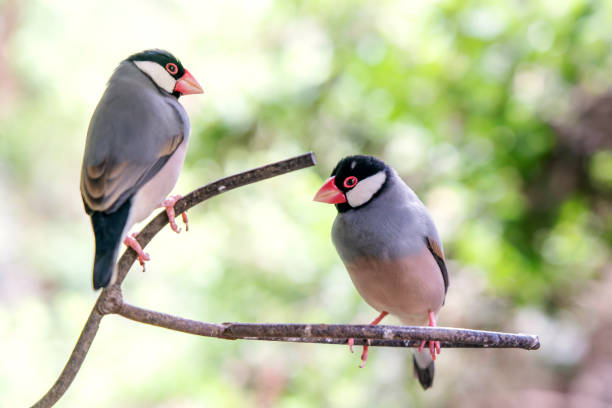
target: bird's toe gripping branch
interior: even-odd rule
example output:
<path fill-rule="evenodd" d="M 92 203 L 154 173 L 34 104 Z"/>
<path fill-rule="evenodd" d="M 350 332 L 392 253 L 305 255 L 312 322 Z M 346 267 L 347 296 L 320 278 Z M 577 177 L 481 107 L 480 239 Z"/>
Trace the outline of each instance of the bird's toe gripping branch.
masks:
<path fill-rule="evenodd" d="M 369 338 L 363 348 L 363 350 L 361 355 L 361 359 L 362 363 L 360 364 L 359 368 L 363 368 L 366 363 L 368 358 L 369 344 Z M 388 315 L 388 312 L 382 311 L 379 316 L 370 323 L 370 325 L 377 325 L 384 317 Z M 347 344 L 348 343 L 351 353 L 353 353 L 354 339 L 349 337 Z"/>
<path fill-rule="evenodd" d="M 175 212 L 174 207 L 177 201 L 183 197 L 180 195 L 174 195 L 168 197 L 162 202 L 162 206 L 166 209 L 166 211 L 171 229 L 177 233 L 180 233 L 181 229 L 177 226 L 176 221 L 176 216 Z M 181 215 L 187 232 L 189 229 L 188 224 L 188 220 L 186 212 L 183 212 Z"/>
<path fill-rule="evenodd" d="M 441 351 L 440 342 L 431 340 L 429 342 L 429 348 L 432 360 L 436 361 L 436 354 L 440 354 Z M 434 312 L 430 310 L 429 313 L 429 327 L 435 327 L 437 326 Z M 423 350 L 424 346 L 427 341 L 423 340 L 420 345 L 418 349 L 419 353 Z"/>
<path fill-rule="evenodd" d="M 143 268 L 143 272 L 145 272 L 145 261 L 150 261 L 150 256 L 144 252 L 140 244 L 136 239 L 136 234 L 132 233 L 131 235 L 127 236 L 124 240 L 124 244 L 130 248 L 131 248 L 136 252 L 138 256 L 138 260 L 140 264 Z"/>

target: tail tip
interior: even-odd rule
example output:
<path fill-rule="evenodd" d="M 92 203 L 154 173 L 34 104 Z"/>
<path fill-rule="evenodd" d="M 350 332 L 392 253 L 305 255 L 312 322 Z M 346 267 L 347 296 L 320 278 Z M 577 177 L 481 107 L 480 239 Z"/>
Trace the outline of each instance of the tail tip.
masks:
<path fill-rule="evenodd" d="M 114 275 L 114 257 L 112 253 L 108 253 L 101 256 L 100 257 L 97 253 L 94 261 L 93 276 L 93 286 L 94 290 L 107 287 L 112 283 Z"/>
<path fill-rule="evenodd" d="M 423 368 L 418 365 L 415 354 L 413 357 L 413 364 L 415 376 L 416 376 L 423 389 L 426 390 L 432 387 L 433 383 L 435 368 L 434 362 L 432 361 L 425 367 Z"/>
<path fill-rule="evenodd" d="M 105 275 L 107 275 L 108 274 L 101 275 L 103 274 L 97 275 L 99 274 L 94 273 L 93 280 L 93 289 L 96 290 L 107 287 L 109 285 L 110 281 L 109 277 Z"/>

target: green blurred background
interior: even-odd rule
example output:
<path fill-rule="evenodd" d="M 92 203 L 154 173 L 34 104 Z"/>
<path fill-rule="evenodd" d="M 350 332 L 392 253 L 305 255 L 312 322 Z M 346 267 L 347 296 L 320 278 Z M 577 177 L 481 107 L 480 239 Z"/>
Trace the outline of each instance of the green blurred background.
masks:
<path fill-rule="evenodd" d="M 395 167 L 429 207 L 444 241 L 451 277 L 448 298 L 439 318 L 440 325 L 540 334 L 542 350 L 442 350 L 433 389 L 423 392 L 413 378 L 409 352 L 399 349 L 373 348 L 367 367 L 358 370 L 359 356 L 339 346 L 246 342 L 205 339 L 138 324 L 111 315 L 105 319 L 82 369 L 58 407 L 457 407 L 600 407 L 612 405 L 612 269 L 611 244 L 612 140 L 612 2 L 600 1 L 313 0 L 309 1 L 238 0 L 197 2 L 157 1 L 0 0 L 0 407 L 25 407 L 40 398 L 61 371 L 97 295 L 91 289 L 93 237 L 77 188 L 88 120 L 114 67 L 126 56 L 146 48 L 165 48 L 177 55 L 205 88 L 205 95 L 181 98 L 193 121 L 190 149 L 176 192 L 184 193 L 220 177 L 312 150 L 317 154 L 319 165 L 224 194 L 190 211 L 191 231 L 177 235 L 165 228 L 147 249 L 152 258 L 144 275 L 135 267 L 124 284 L 125 299 L 132 304 L 203 321 L 366 323 L 377 314 L 358 297 L 328 238 L 335 209 L 310 200 L 340 157 L 358 152 L 376 155 Z"/>

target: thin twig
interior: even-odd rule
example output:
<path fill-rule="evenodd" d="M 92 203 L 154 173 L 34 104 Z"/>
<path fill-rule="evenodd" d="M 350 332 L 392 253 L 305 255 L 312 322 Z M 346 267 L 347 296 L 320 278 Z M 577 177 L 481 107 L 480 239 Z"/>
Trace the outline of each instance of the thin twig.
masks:
<path fill-rule="evenodd" d="M 188 194 L 178 201 L 174 207 L 176 214 L 180 214 L 198 204 L 208 199 L 236 188 L 315 165 L 316 161 L 315 155 L 312 152 L 305 154 L 223 178 L 202 187 Z M 136 236 L 143 249 L 151 240 L 168 222 L 166 212 L 162 211 Z M 115 285 L 120 287 L 130 267 L 136 259 L 137 253 L 130 248 L 124 252 L 118 263 L 118 274 Z"/>
<path fill-rule="evenodd" d="M 437 327 L 309 324 L 289 324 L 205 323 L 145 309 L 124 303 L 120 287 L 136 257 L 136 253 L 128 248 L 118 262 L 118 276 L 115 284 L 102 291 L 91 313 L 67 363 L 54 385 L 33 407 L 46 408 L 53 406 L 62 396 L 75 378 L 84 360 L 96 334 L 103 315 L 114 313 L 135 321 L 192 334 L 215 338 L 335 344 L 345 344 L 348 337 L 354 338 L 356 344 L 363 344 L 367 341 L 371 346 L 412 347 L 418 346 L 422 340 L 440 340 L 442 347 L 477 347 L 538 349 L 540 345 L 538 336 Z M 241 186 L 314 165 L 316 161 L 312 152 L 303 155 L 224 178 L 200 188 L 189 194 L 176 203 L 175 212 L 179 214 L 209 198 Z M 165 211 L 159 214 L 138 234 L 137 238 L 142 247 L 146 246 L 157 233 L 169 222 Z"/>
<path fill-rule="evenodd" d="M 239 339 L 334 344 L 346 344 L 347 338 L 364 341 L 370 339 L 371 345 L 395 347 L 417 347 L 422 340 L 440 340 L 443 347 L 454 348 L 474 347 L 491 348 L 520 348 L 530 350 L 538 349 L 540 345 L 538 337 L 533 335 L 505 333 L 441 327 L 367 325 L 307 324 L 275 324 L 229 323 L 217 324 L 196 321 L 142 308 L 124 303 L 117 313 L 122 316 L 135 321 L 156 326 L 201 336 L 235 340 Z"/>
<path fill-rule="evenodd" d="M 130 248 L 123 253 L 118 263 L 118 275 L 115 284 L 102 291 L 92 311 L 62 372 L 54 384 L 42 398 L 31 407 L 36 408 L 50 408 L 61 398 L 76 376 L 96 335 L 102 317 L 106 314 L 117 312 L 122 303 L 120 287 L 136 257 L 136 253 Z M 311 152 L 305 154 L 257 168 L 218 180 L 202 187 L 185 196 L 175 204 L 175 212 L 179 214 L 196 205 L 214 196 L 245 185 L 315 165 L 316 161 L 315 155 Z M 144 229 L 136 236 L 143 249 L 151 240 L 168 222 L 167 214 L 163 211 L 150 221 Z"/>

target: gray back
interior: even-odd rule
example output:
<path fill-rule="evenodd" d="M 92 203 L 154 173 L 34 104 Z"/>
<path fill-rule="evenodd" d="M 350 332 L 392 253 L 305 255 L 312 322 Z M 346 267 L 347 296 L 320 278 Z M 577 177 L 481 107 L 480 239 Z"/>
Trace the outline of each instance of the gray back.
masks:
<path fill-rule="evenodd" d="M 189 119 L 184 109 L 176 98 L 157 87 L 150 78 L 141 71 L 131 61 L 123 61 L 111 77 L 106 90 L 94 112 L 89 126 L 83 163 L 81 187 L 86 204 L 95 210 L 113 211 L 152 177 L 157 173 L 183 139 L 189 138 Z M 93 168 L 97 166 L 104 169 L 101 178 L 111 191 L 105 191 L 103 197 L 88 196 L 88 191 L 84 182 L 87 177 L 86 168 Z"/>

